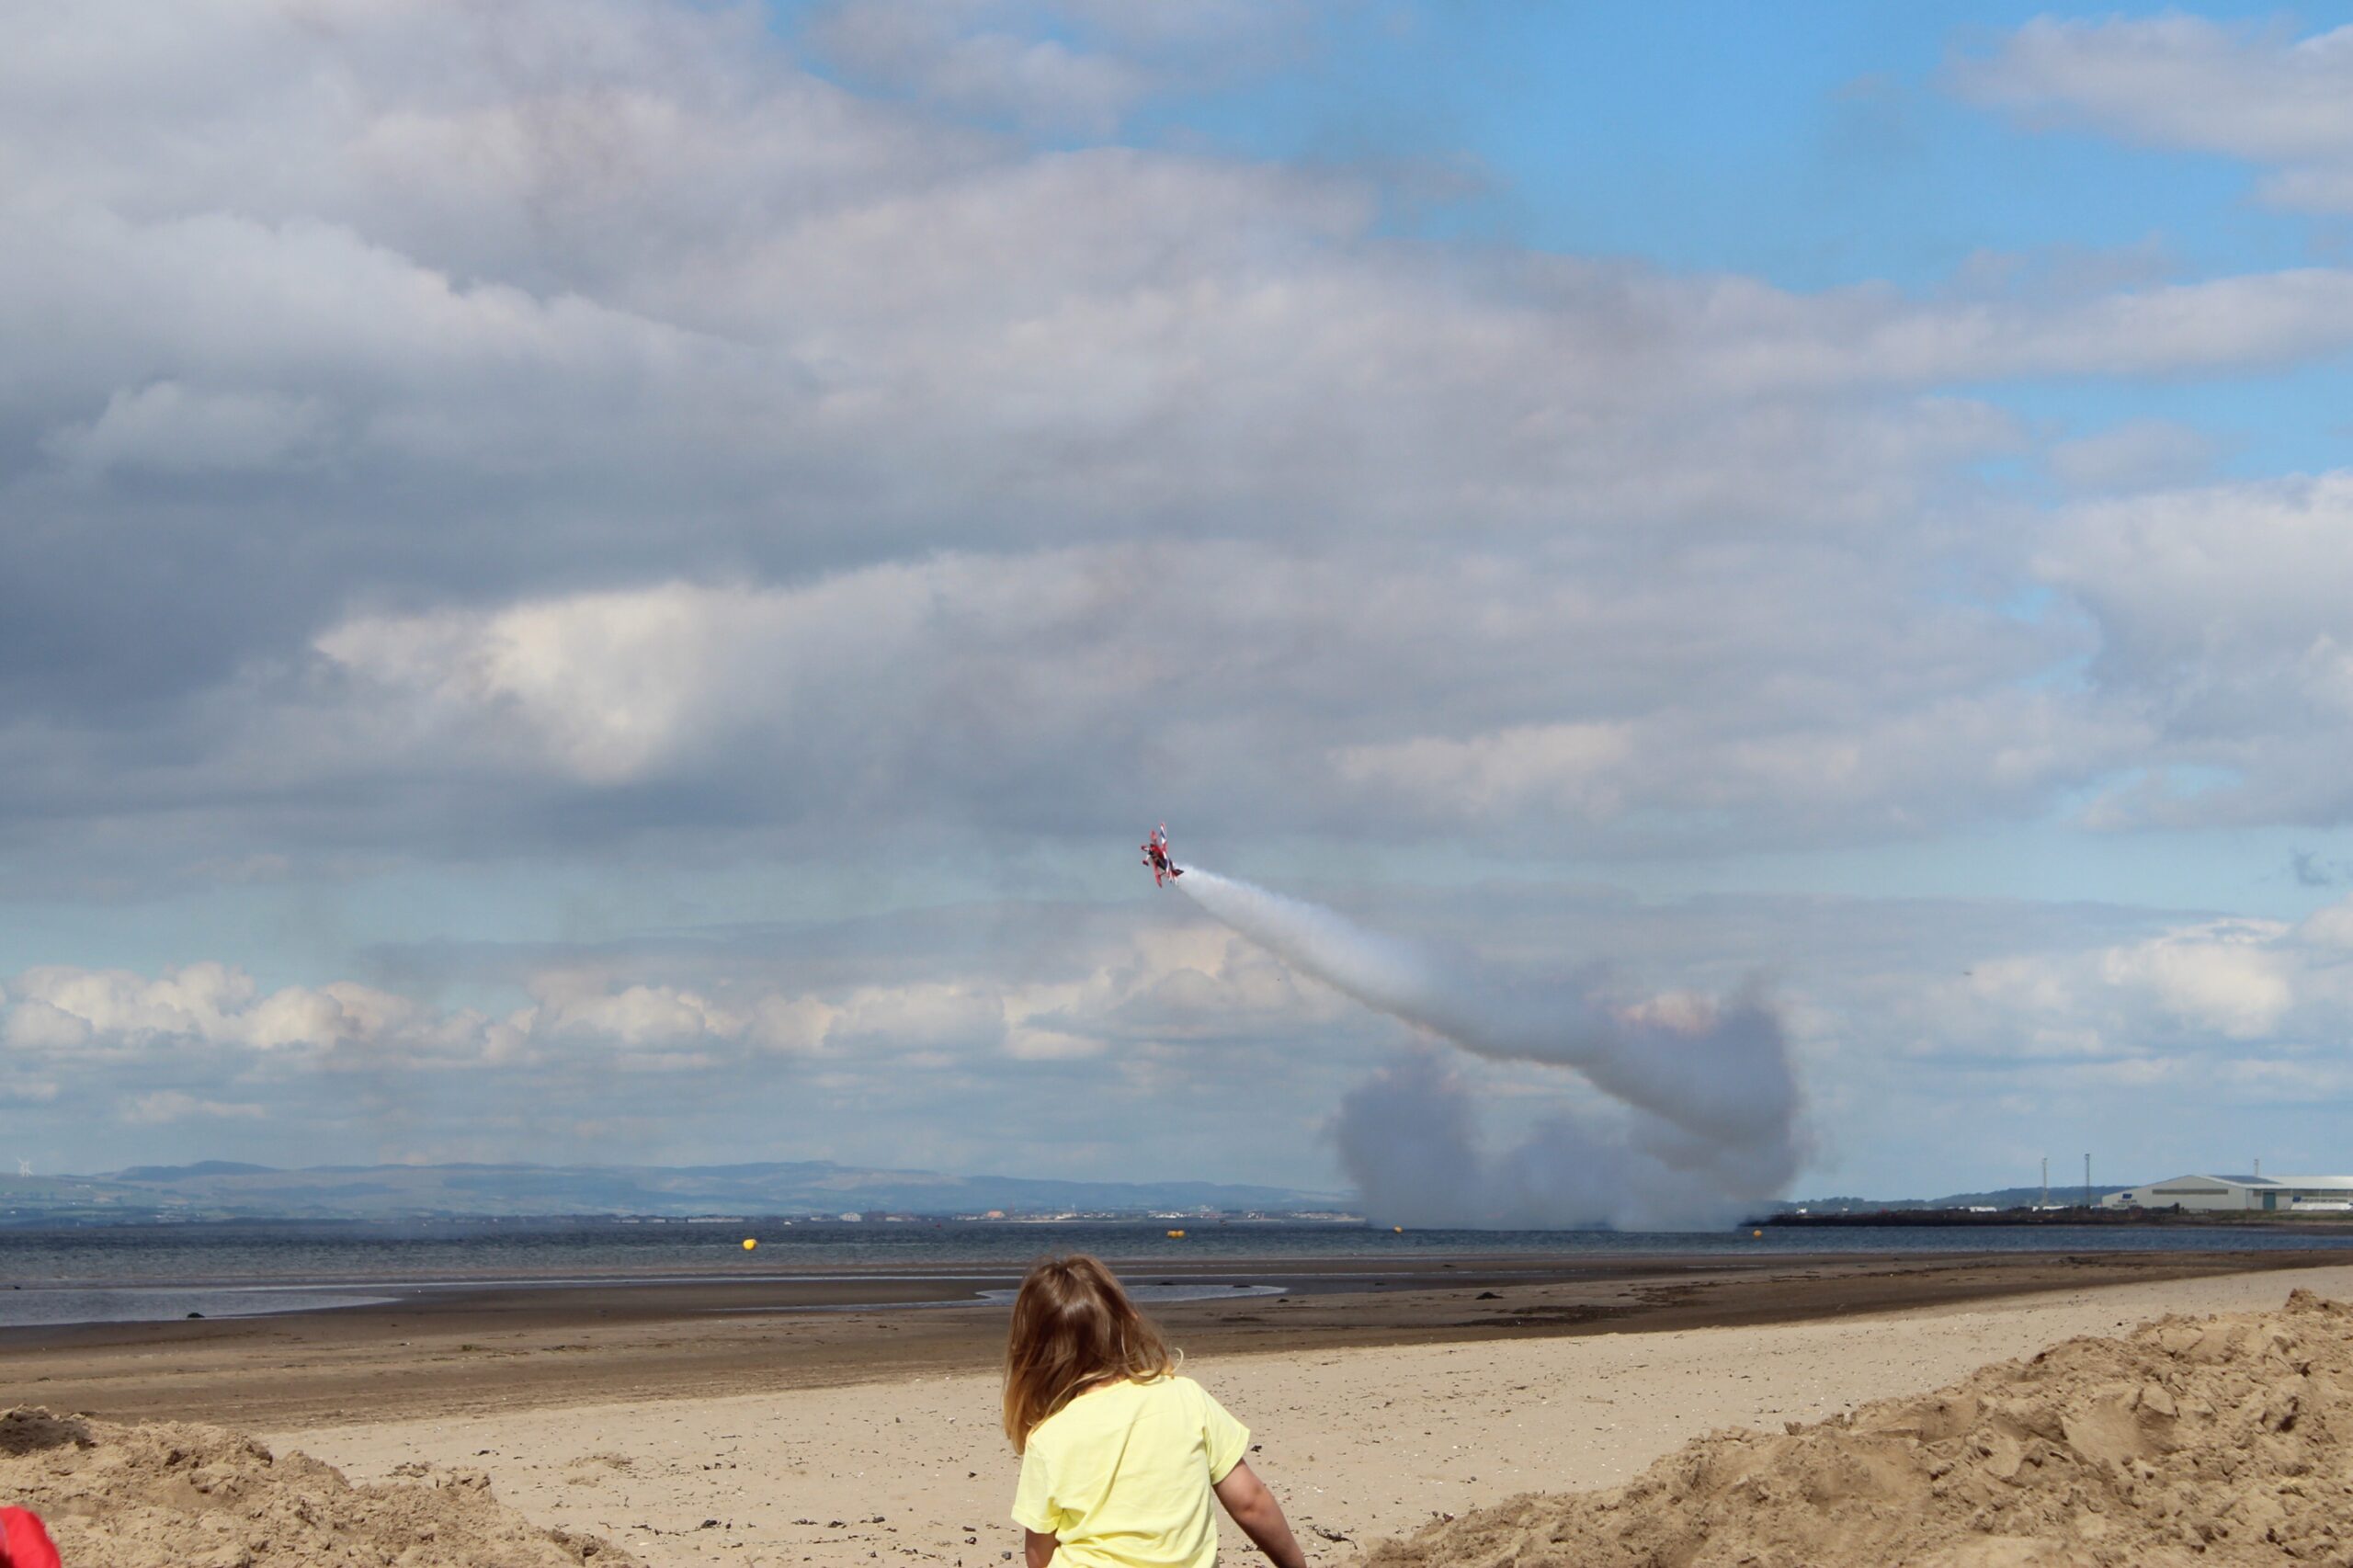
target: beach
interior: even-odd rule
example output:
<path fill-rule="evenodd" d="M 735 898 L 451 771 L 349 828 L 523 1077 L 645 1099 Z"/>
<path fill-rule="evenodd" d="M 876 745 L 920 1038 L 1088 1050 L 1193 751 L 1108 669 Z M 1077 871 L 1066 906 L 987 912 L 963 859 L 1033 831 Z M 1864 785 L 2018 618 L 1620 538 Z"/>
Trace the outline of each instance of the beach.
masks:
<path fill-rule="evenodd" d="M 851 1312 L 710 1312 L 695 1287 L 670 1285 L 575 1300 L 564 1292 L 494 1291 L 395 1318 L 381 1309 L 240 1322 L 95 1327 L 12 1347 L 17 1399 L 107 1415 L 202 1419 L 262 1433 L 273 1450 L 301 1449 L 362 1481 L 476 1472 L 534 1524 L 605 1538 L 650 1563 L 997 1562 L 1019 1542 L 1004 1516 L 1017 1464 L 996 1426 L 995 1310 L 963 1307 Z M 2158 1315 L 2277 1308 L 2295 1286 L 2353 1299 L 2353 1258 L 2322 1254 L 1779 1258 L 1744 1268 L 1719 1257 L 1543 1271 L 1462 1259 L 1274 1296 L 1171 1302 L 1159 1311 L 1196 1376 L 1254 1429 L 1253 1462 L 1282 1495 L 1314 1562 L 1348 1562 L 1373 1540 L 1530 1490 L 1564 1491 L 1620 1483 L 1677 1445 L 1714 1429 L 1819 1420 L 1867 1401 L 1922 1391 L 2078 1335 L 2114 1335 Z"/>

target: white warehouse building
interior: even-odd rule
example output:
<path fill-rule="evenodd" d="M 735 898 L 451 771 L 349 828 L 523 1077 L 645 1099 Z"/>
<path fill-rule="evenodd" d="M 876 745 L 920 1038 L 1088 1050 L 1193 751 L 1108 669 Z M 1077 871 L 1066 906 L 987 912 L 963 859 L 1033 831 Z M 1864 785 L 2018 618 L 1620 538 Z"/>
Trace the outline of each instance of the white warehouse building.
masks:
<path fill-rule="evenodd" d="M 2353 1176 L 2320 1176 L 2187 1175 L 2106 1196 L 2101 1201 L 2106 1208 L 2173 1208 L 2200 1211 L 2287 1210 L 2317 1211 L 2353 1209 Z"/>

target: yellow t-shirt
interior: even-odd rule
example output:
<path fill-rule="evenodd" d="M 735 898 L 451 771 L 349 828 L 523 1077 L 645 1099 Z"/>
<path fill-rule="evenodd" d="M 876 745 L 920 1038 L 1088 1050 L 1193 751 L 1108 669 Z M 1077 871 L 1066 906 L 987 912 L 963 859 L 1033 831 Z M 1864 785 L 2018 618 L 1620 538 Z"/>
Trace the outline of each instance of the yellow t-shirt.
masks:
<path fill-rule="evenodd" d="M 1148 1382 L 1120 1381 L 1083 1392 L 1034 1428 L 1028 1439 L 1011 1517 L 1023 1528 L 1059 1538 L 1054 1568 L 1212 1568 L 1218 1551 L 1213 1485 L 1226 1476 L 1247 1450 L 1249 1432 L 1191 1379 L 1171 1375 Z"/>

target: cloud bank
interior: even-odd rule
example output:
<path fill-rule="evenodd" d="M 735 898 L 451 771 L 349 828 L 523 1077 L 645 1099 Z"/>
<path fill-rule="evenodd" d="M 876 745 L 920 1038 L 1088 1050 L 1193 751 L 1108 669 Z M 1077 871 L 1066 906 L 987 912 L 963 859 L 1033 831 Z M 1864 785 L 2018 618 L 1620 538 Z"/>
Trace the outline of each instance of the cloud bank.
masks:
<path fill-rule="evenodd" d="M 466 11 L 226 5 L 90 6 L 14 25 L 0 140 L 28 176 L 0 197 L 0 320 L 23 351 L 0 377 L 0 480 L 12 513 L 44 520 L 0 540 L 0 813 L 23 885 L 239 858 L 293 820 L 310 855 L 472 853 L 539 830 L 569 853 L 618 851 L 677 831 L 881 842 L 899 811 L 1029 835 L 1038 778 L 1079 778 L 1098 819 L 1169 765 L 1208 810 L 1284 828 L 1287 799 L 1336 798 L 1345 823 L 1587 851 L 1879 840 L 2032 814 L 2162 748 L 2224 767 L 2197 737 L 2153 734 L 2141 694 L 2051 676 L 2133 637 L 2134 563 L 2079 550 L 2039 573 L 2040 528 L 1986 503 L 1973 473 L 2045 443 L 2078 483 L 2120 460 L 2089 431 L 2040 432 L 1979 390 L 2000 381 L 2243 373 L 2343 353 L 2353 276 L 2326 267 L 2073 290 L 1912 295 L 1868 283 L 1817 291 L 1512 248 L 1450 252 L 1390 237 L 1374 174 L 1159 147 L 1037 142 L 973 114 L 989 91 L 1038 101 L 1039 61 L 1120 79 L 1087 123 L 1219 58 L 1238 69 L 1303 46 L 1301 16 L 1217 13 L 1170 33 L 1092 7 L 896 6 L 822 11 L 790 39 L 746 13 L 619 0 Z M 2334 822 L 2341 802 L 2287 800 L 2285 757 L 2267 810 Z M 101 536 L 144 570 L 99 574 L 85 541 Z M 2053 613 L 2015 608 L 2040 582 L 2066 595 Z M 2225 486 L 2203 503 L 2228 516 L 2263 503 Z M 839 816 L 880 783 L 892 810 Z M 871 90 L 827 78 L 858 59 Z"/>

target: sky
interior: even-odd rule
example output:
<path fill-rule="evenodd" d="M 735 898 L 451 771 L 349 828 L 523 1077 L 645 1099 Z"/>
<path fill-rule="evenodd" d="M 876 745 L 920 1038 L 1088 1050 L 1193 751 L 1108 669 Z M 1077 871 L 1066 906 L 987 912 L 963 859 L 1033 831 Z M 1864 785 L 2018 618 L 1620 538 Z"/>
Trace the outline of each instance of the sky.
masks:
<path fill-rule="evenodd" d="M 0 1145 L 43 1172 L 217 1157 L 284 1165 L 495 1159 L 679 1164 L 795 1158 L 1036 1176 L 1343 1185 L 1335 1117 L 1350 1094 L 1445 1073 L 1463 1136 L 1503 1150 L 1534 1127 L 1606 1125 L 1614 1104 L 1559 1064 L 1452 1055 L 1152 887 L 1131 846 L 1165 819 L 1178 854 L 1534 983 L 1573 973 L 1631 1009 L 1767 998 L 1793 1055 L 1804 1194 L 1925 1195 L 2081 1171 L 2121 1184 L 2192 1170 L 2345 1171 L 2353 1053 L 2353 30 L 2269 8 L 2052 13 L 2019 6 L 891 0 L 757 6 L 641 0 L 91 0 L 0 17 Z"/>

